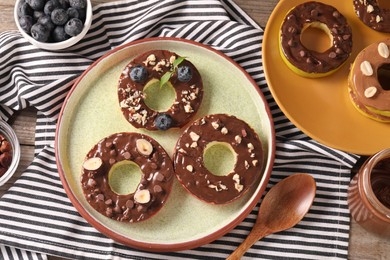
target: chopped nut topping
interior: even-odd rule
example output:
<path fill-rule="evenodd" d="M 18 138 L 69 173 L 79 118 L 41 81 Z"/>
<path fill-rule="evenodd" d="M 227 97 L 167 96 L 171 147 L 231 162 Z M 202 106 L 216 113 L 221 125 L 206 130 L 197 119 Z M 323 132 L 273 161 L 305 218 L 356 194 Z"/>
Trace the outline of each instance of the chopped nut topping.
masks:
<path fill-rule="evenodd" d="M 372 5 L 368 5 L 367 8 L 367 13 L 372 13 L 374 11 L 374 7 Z"/>
<path fill-rule="evenodd" d="M 250 165 L 249 165 L 248 161 L 245 160 L 244 165 L 245 163 L 245 169 L 249 169 Z"/>
<path fill-rule="evenodd" d="M 194 111 L 191 106 L 191 105 L 187 103 L 184 107 L 184 109 L 186 113 L 190 113 L 194 112 Z"/>
<path fill-rule="evenodd" d="M 153 150 L 153 148 L 152 144 L 148 141 L 144 139 L 138 139 L 136 142 L 136 147 L 139 153 L 140 153 L 147 156 L 151 154 Z"/>
<path fill-rule="evenodd" d="M 211 123 L 213 128 L 216 129 L 220 128 L 219 127 L 219 124 L 217 122 L 213 122 Z"/>
<path fill-rule="evenodd" d="M 140 190 L 136 192 L 134 196 L 134 200 L 139 203 L 144 204 L 149 202 L 151 198 L 149 190 L 145 189 L 146 190 Z"/>
<path fill-rule="evenodd" d="M 253 160 L 252 163 L 253 166 L 257 166 L 258 162 L 258 160 Z"/>
<path fill-rule="evenodd" d="M 191 140 L 196 142 L 197 141 L 199 140 L 200 136 L 194 132 L 190 132 L 190 134 L 189 134 L 191 138 Z"/>
<path fill-rule="evenodd" d="M 190 146 L 192 148 L 196 148 L 198 146 L 197 142 L 193 142 Z"/>
<path fill-rule="evenodd" d="M 188 148 L 190 145 L 191 144 L 187 143 L 184 145 Z"/>
<path fill-rule="evenodd" d="M 204 118 L 203 117 L 200 121 L 200 125 L 202 125 L 206 124 L 206 122 Z"/>
<path fill-rule="evenodd" d="M 173 55 L 172 55 L 169 60 L 169 61 L 172 65 L 176 59 L 177 58 Z"/>
<path fill-rule="evenodd" d="M 235 183 L 235 189 L 239 192 L 241 192 L 243 189 L 243 185 L 239 184 L 240 183 Z"/>
<path fill-rule="evenodd" d="M 254 148 L 253 144 L 252 143 L 248 143 L 247 146 L 249 150 L 253 150 Z"/>
<path fill-rule="evenodd" d="M 181 149 L 178 149 L 178 152 L 185 154 L 187 154 L 187 153 L 183 148 L 179 148 Z"/>
<path fill-rule="evenodd" d="M 186 168 L 189 172 L 193 172 L 193 166 L 191 165 L 187 165 Z"/>
<path fill-rule="evenodd" d="M 376 17 L 376 21 L 377 23 L 381 22 L 383 18 L 378 15 Z"/>
<path fill-rule="evenodd" d="M 240 144 L 242 140 L 242 138 L 238 135 L 236 135 L 235 138 L 236 143 Z"/>
<path fill-rule="evenodd" d="M 252 158 L 256 157 L 255 156 L 255 153 L 251 153 L 250 156 Z"/>
<path fill-rule="evenodd" d="M 224 126 L 221 130 L 221 133 L 224 135 L 226 135 L 228 132 L 227 128 L 225 127 Z"/>

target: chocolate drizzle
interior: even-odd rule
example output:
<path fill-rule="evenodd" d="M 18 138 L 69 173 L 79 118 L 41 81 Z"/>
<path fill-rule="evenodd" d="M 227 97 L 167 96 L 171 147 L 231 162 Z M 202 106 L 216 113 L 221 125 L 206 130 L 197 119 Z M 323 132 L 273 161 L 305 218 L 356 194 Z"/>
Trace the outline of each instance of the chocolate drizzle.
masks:
<path fill-rule="evenodd" d="M 148 130 L 158 130 L 154 123 L 155 119 L 160 113 L 148 107 L 145 103 L 144 87 L 150 81 L 154 79 L 160 80 L 165 73 L 172 71 L 172 65 L 175 58 L 180 57 L 176 54 L 166 50 L 152 50 L 138 56 L 127 65 L 120 76 L 118 88 L 118 97 L 122 112 L 126 119 L 136 128 L 144 128 Z M 176 93 L 176 97 L 173 104 L 165 113 L 172 117 L 173 124 L 172 127 L 180 127 L 188 123 L 198 110 L 202 100 L 203 94 L 203 85 L 200 73 L 190 61 L 184 60 L 179 66 L 189 66 L 192 71 L 192 78 L 187 82 L 181 82 L 177 79 L 177 75 L 173 74 L 169 81 L 170 81 Z M 138 65 L 143 65 L 147 70 L 148 78 L 142 82 L 134 82 L 129 75 L 131 68 Z"/>
<path fill-rule="evenodd" d="M 257 135 L 252 128 L 243 121 L 233 116 L 229 116 L 224 114 L 214 114 L 197 120 L 186 129 L 179 139 L 175 147 L 174 162 L 176 176 L 184 187 L 195 196 L 206 202 L 214 204 L 223 204 L 231 202 L 242 196 L 262 176 L 263 158 L 263 154 L 262 145 Z M 204 150 L 209 143 L 214 141 L 226 143 L 232 147 L 237 156 L 233 171 L 225 176 L 217 176 L 208 171 L 204 164 L 203 157 Z"/>
<path fill-rule="evenodd" d="M 380 7 L 377 0 L 354 0 L 353 3 L 356 14 L 361 21 L 369 27 L 375 30 L 382 32 L 390 33 L 390 10 L 381 8 Z"/>
<path fill-rule="evenodd" d="M 100 213 L 112 219 L 127 222 L 138 222 L 149 218 L 159 211 L 167 199 L 172 187 L 174 176 L 173 165 L 171 159 L 163 148 L 155 140 L 148 136 L 136 133 L 118 133 L 107 137 L 97 143 L 88 153 L 85 160 L 98 157 L 102 160 L 102 165 L 96 170 L 89 170 L 83 167 L 81 179 L 82 189 L 85 196 L 90 205 Z M 140 168 L 142 172 L 141 180 L 137 187 L 135 192 L 127 195 L 119 195 L 112 190 L 109 184 L 108 174 L 114 163 L 120 162 L 125 160 L 129 160 L 137 164 Z M 151 144 L 153 149 L 149 155 L 141 154 L 137 148 L 137 140 L 145 140 Z M 135 197 L 138 192 L 146 190 L 150 195 L 150 200 L 145 203 L 140 203 Z"/>
<path fill-rule="evenodd" d="M 307 2 L 295 7 L 287 14 L 281 27 L 280 37 L 282 51 L 288 61 L 293 65 L 303 71 L 309 73 L 325 73 L 334 70 L 343 64 L 350 55 L 352 48 L 352 31 L 345 18 L 338 10 L 331 6 L 318 2 Z M 309 50 L 302 43 L 300 39 L 304 26 L 313 23 L 320 23 L 327 26 L 333 38 L 332 46 L 326 51 L 321 53 Z"/>

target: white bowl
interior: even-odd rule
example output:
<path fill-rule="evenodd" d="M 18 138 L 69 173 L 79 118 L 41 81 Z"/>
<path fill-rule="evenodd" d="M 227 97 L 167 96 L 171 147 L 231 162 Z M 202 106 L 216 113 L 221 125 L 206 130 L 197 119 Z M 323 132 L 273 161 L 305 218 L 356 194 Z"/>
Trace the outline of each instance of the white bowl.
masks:
<path fill-rule="evenodd" d="M 29 35 L 20 27 L 19 22 L 17 11 L 19 4 L 22 0 L 16 0 L 14 8 L 14 16 L 15 22 L 19 31 L 25 39 L 27 39 L 30 43 L 39 48 L 47 50 L 58 50 L 65 49 L 77 43 L 78 42 L 85 36 L 89 29 L 91 25 L 92 21 L 92 5 L 90 0 L 86 0 L 87 4 L 86 13 L 86 17 L 84 25 L 84 27 L 81 33 L 64 41 L 60 42 L 52 43 L 48 43 L 36 41 L 34 38 Z"/>
<path fill-rule="evenodd" d="M 20 159 L 21 154 L 19 141 L 14 131 L 10 125 L 1 119 L 0 120 L 0 134 L 4 136 L 7 141 L 11 144 L 12 148 L 12 160 L 11 164 L 6 172 L 0 178 L 0 186 L 4 185 L 12 176 L 15 172 L 18 166 Z"/>

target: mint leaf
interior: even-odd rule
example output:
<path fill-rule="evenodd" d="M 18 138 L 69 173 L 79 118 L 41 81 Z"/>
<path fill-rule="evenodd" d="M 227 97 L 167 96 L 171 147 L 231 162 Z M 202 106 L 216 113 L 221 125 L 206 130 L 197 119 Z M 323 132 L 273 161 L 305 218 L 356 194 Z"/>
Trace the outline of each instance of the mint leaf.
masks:
<path fill-rule="evenodd" d="M 161 77 L 160 82 L 160 88 L 161 88 L 168 82 L 171 77 L 173 73 L 174 72 L 167 72 Z"/>
<path fill-rule="evenodd" d="M 179 57 L 176 59 L 175 60 L 173 63 L 173 65 L 174 71 L 178 66 L 179 64 L 183 62 L 186 58 L 187 57 Z"/>

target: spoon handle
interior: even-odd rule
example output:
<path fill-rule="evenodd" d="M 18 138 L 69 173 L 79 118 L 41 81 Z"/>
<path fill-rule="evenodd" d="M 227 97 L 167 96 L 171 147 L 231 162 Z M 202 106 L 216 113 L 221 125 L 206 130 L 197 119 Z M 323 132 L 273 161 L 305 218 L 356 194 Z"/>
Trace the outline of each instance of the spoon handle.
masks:
<path fill-rule="evenodd" d="M 250 233 L 240 246 L 229 256 L 228 256 L 227 260 L 239 260 L 252 245 L 262 238 L 272 233 L 272 231 L 271 231 L 263 225 L 260 225 L 256 227 L 256 224 Z"/>

